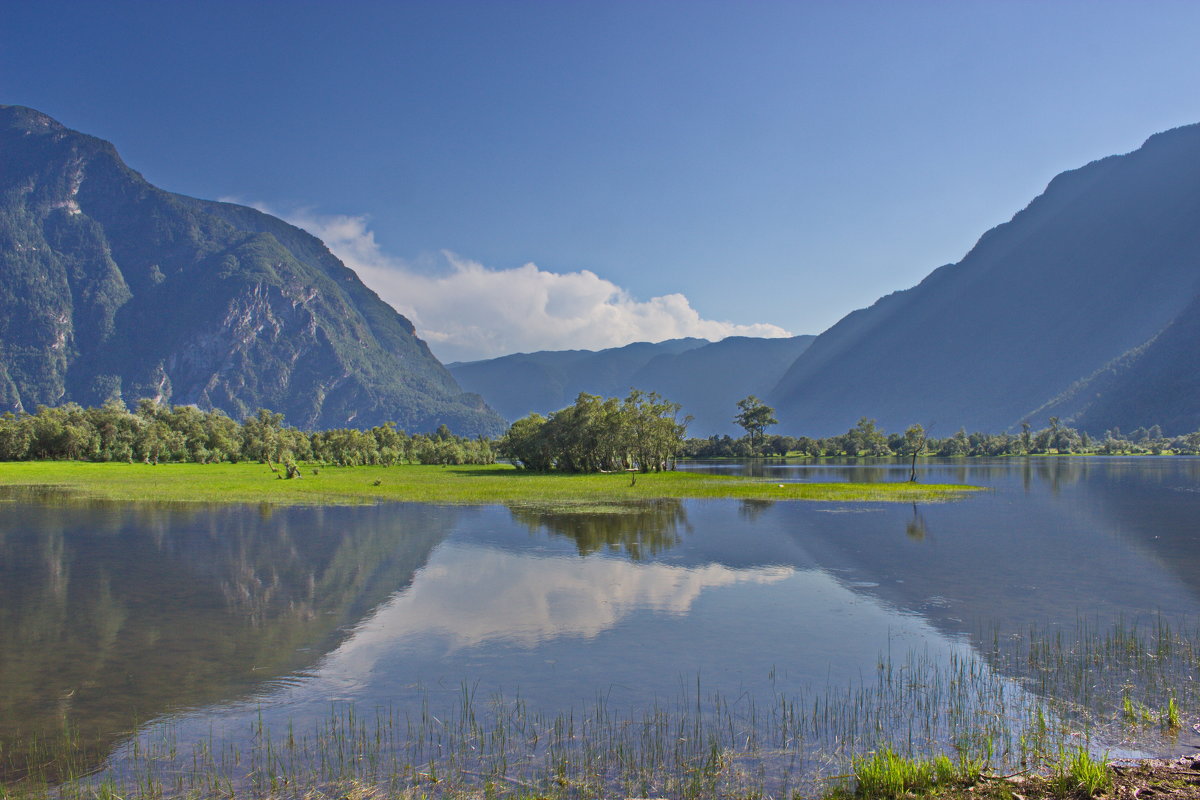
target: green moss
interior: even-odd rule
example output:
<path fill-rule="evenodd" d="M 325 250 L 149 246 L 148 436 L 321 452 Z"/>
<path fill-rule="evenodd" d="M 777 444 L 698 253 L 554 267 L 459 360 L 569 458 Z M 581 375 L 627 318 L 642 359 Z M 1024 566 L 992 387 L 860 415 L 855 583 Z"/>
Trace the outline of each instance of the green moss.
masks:
<path fill-rule="evenodd" d="M 0 464 L 0 485 L 55 486 L 93 498 L 126 501 L 222 503 L 262 503 L 282 505 L 336 504 L 396 501 L 454 504 L 523 503 L 544 508 L 612 508 L 621 504 L 668 498 L 725 498 L 782 501 L 928 502 L 955 499 L 977 487 L 908 483 L 778 483 L 749 478 L 682 472 L 639 474 L 634 485 L 626 474 L 577 475 L 528 473 L 506 465 L 466 466 L 321 467 L 317 474 L 302 465 L 302 478 L 287 480 L 261 463 L 159 465 L 46 461 Z"/>

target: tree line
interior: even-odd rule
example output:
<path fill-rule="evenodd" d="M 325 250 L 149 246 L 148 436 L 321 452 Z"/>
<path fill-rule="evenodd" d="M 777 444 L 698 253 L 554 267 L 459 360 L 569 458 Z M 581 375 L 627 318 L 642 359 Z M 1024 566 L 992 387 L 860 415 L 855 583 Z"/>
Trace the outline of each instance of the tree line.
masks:
<path fill-rule="evenodd" d="M 453 436 L 443 424 L 435 434 L 407 434 L 390 423 L 364 430 L 346 428 L 307 432 L 285 425 L 283 415 L 263 408 L 240 423 L 218 410 L 204 411 L 192 406 L 165 406 L 143 399 L 132 412 L 119 402 L 89 409 L 73 403 L 57 407 L 38 406 L 36 413 L 6 414 L 0 416 L 0 460 L 12 461 L 58 459 L 151 463 L 177 462 L 208 463 L 250 461 L 285 464 L 306 461 L 339 466 L 419 464 L 488 464 L 496 462 L 496 448 L 489 439 Z"/>
<path fill-rule="evenodd" d="M 339 466 L 418 464 L 493 464 L 499 456 L 526 470 L 581 473 L 633 471 L 647 472 L 673 469 L 678 458 L 760 457 L 764 456 L 835 457 L 1000 456 L 1054 454 L 1200 454 L 1200 432 L 1166 436 L 1157 425 L 1124 433 L 1115 427 L 1096 438 L 1051 418 L 1047 427 L 1035 431 L 1027 421 L 1018 433 L 957 432 L 943 438 L 932 437 L 919 423 L 901 432 L 887 432 L 866 416 L 843 434 L 827 437 L 768 435 L 765 429 L 776 424 L 773 409 L 751 396 L 738 403 L 735 421 L 747 431 L 744 437 L 685 438 L 689 418 L 680 418 L 681 406 L 656 394 L 634 390 L 623 400 L 581 393 L 572 405 L 545 416 L 535 413 L 516 421 L 499 440 L 455 436 L 443 425 L 433 434 L 407 434 L 390 422 L 367 430 L 344 428 L 308 432 L 286 425 L 282 414 L 263 409 L 239 423 L 219 410 L 203 411 L 193 406 L 165 406 L 143 399 L 132 412 L 119 402 L 88 409 L 73 403 L 57 407 L 39 406 L 35 413 L 0 414 L 0 461 L 59 460 L 219 463 L 248 460 L 286 465 L 304 461 Z"/>
<path fill-rule="evenodd" d="M 948 457 L 1065 454 L 1095 454 L 1099 455 L 1172 453 L 1193 455 L 1200 454 L 1200 431 L 1178 435 L 1165 435 L 1159 426 L 1140 427 L 1126 434 L 1114 427 L 1097 438 L 1066 425 L 1052 416 L 1047 427 L 1035 431 L 1029 422 L 1023 423 L 1019 433 L 967 433 L 964 428 L 945 438 L 935 438 L 920 424 L 912 425 L 902 433 L 889 433 L 878 427 L 876 421 L 864 417 L 844 434 L 827 437 L 765 435 L 763 429 L 748 430 L 740 439 L 725 435 L 686 439 L 683 455 L 692 458 L 755 457 L 765 456 L 852 457 L 878 457 L 924 455 Z M 759 412 L 759 418 L 769 418 L 774 423 L 770 413 Z M 743 424 L 742 414 L 733 421 Z"/>

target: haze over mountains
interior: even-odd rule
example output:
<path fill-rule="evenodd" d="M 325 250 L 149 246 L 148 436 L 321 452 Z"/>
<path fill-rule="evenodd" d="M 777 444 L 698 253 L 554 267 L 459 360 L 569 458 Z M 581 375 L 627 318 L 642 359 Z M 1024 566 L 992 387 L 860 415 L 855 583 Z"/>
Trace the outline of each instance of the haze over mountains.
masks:
<path fill-rule="evenodd" d="M 411 431 L 431 430 L 444 422 L 461 434 L 497 434 L 504 423 L 478 396 L 465 395 L 404 318 L 371 291 L 313 235 L 248 207 L 195 199 L 159 190 L 123 163 L 110 143 L 70 130 L 44 114 L 19 106 L 0 108 L 0 408 L 16 411 L 73 401 L 88 405 L 150 397 L 166 402 L 221 409 L 238 419 L 262 406 L 285 413 L 288 422 L 303 427 L 372 426 L 391 420 Z"/>
<path fill-rule="evenodd" d="M 491 406 L 511 421 L 535 412 L 545 414 L 571 404 L 580 392 L 624 398 L 632 388 L 655 392 L 683 406 L 683 413 L 694 417 L 688 429 L 691 436 L 743 433 L 732 423 L 737 401 L 749 394 L 767 392 L 814 339 L 813 335 L 784 338 L 729 337 L 718 342 L 689 338 L 652 343 L 643 342 L 596 351 L 579 350 L 520 353 L 493 359 L 448 364 L 449 369 L 464 389 L 484 395 Z"/>

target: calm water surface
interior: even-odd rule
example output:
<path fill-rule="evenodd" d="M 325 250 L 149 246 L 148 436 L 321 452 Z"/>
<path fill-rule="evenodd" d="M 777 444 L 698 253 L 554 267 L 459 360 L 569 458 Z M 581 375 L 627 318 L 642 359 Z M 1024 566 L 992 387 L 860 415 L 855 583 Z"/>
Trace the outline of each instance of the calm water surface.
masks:
<path fill-rule="evenodd" d="M 1074 632 L 1082 620 L 1096 628 L 1166 619 L 1185 625 L 1200 620 L 1200 458 L 1011 459 L 930 462 L 919 466 L 920 481 L 974 484 L 990 489 L 955 502 L 917 505 L 694 501 L 654 503 L 624 515 L 547 514 L 525 509 L 401 505 L 337 508 L 159 508 L 78 502 L 51 492 L 11 494 L 0 505 L 0 744 L 51 734 L 68 721 L 92 738 L 95 761 L 128 753 L 130 730 L 166 725 L 184 742 L 218 731 L 235 741 L 259 718 L 278 729 L 328 715 L 332 703 L 353 703 L 357 708 L 450 707 L 464 695 L 517 697 L 549 713 L 596 704 L 632 713 L 696 687 L 738 701 L 868 681 L 883 658 L 917 650 L 934 661 L 981 652 L 997 641 L 1039 630 Z M 750 473 L 774 481 L 905 480 L 905 464 L 691 464 L 689 470 Z M 1186 731 L 1172 747 L 1196 744 Z"/>

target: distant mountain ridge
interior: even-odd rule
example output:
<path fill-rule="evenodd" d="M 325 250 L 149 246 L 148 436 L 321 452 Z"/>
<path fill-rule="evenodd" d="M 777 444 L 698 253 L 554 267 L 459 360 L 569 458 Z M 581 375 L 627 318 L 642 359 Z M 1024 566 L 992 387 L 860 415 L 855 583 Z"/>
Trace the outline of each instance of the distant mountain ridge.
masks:
<path fill-rule="evenodd" d="M 521 353 L 481 361 L 452 363 L 447 366 L 463 388 L 486 397 L 488 403 L 511 422 L 533 412 L 545 414 L 571 404 L 579 393 L 625 397 L 631 388 L 656 392 L 683 406 L 683 413 L 693 417 L 688 434 L 695 436 L 742 433 L 732 422 L 737 401 L 749 394 L 765 393 L 815 337 L 809 336 L 771 339 L 733 336 L 717 342 L 691 338 L 677 339 L 654 343 L 641 342 L 597 351 L 580 350 Z"/>
<path fill-rule="evenodd" d="M 477 397 L 464 393 L 414 332 L 413 325 L 371 291 L 315 237 L 278 219 L 246 207 L 191 198 L 157 189 L 123 163 L 111 143 L 70 130 L 40 112 L 17 106 L 0 106 L 0 407 L 15 411 L 70 401 L 91 404 L 148 397 L 171 403 L 221 409 L 238 419 L 262 406 L 283 412 L 290 423 L 304 427 L 371 426 L 390 420 L 411 431 L 431 430 L 444 422 L 460 434 L 499 433 L 504 422 Z"/>
<path fill-rule="evenodd" d="M 1137 380 L 1166 378 L 1170 364 L 1193 373 L 1185 335 L 1200 288 L 1200 124 L 1155 134 L 1133 153 L 1105 158 L 1055 177 L 1044 192 L 1008 222 L 988 231 L 960 262 L 938 268 L 915 287 L 886 296 L 868 308 L 852 312 L 824 333 L 800 356 L 769 394 L 784 429 L 823 436 L 847 430 L 861 415 L 875 418 L 887 430 L 900 430 L 915 422 L 975 430 L 1009 430 L 1025 419 L 1041 425 L 1052 413 L 1101 434 L 1107 425 L 1150 425 L 1169 415 L 1190 431 L 1200 426 L 1195 394 L 1185 398 L 1186 383 L 1137 384 Z M 1124 381 L 1091 384 L 1091 398 L 1071 388 L 1122 356 L 1145 346 Z M 1099 391 L 1111 395 L 1101 403 L 1094 395 Z M 1173 335 L 1167 328 L 1178 319 L 1180 327 Z"/>
<path fill-rule="evenodd" d="M 471 362 L 452 362 L 446 366 L 461 385 L 488 398 L 489 405 L 510 422 L 534 411 L 546 413 L 569 405 L 581 391 L 608 396 L 628 393 L 628 378 L 657 355 L 682 352 L 704 344 L 705 340 L 686 338 L 655 343 L 639 342 L 621 347 L 592 351 L 586 350 L 542 351 L 514 354 Z"/>

